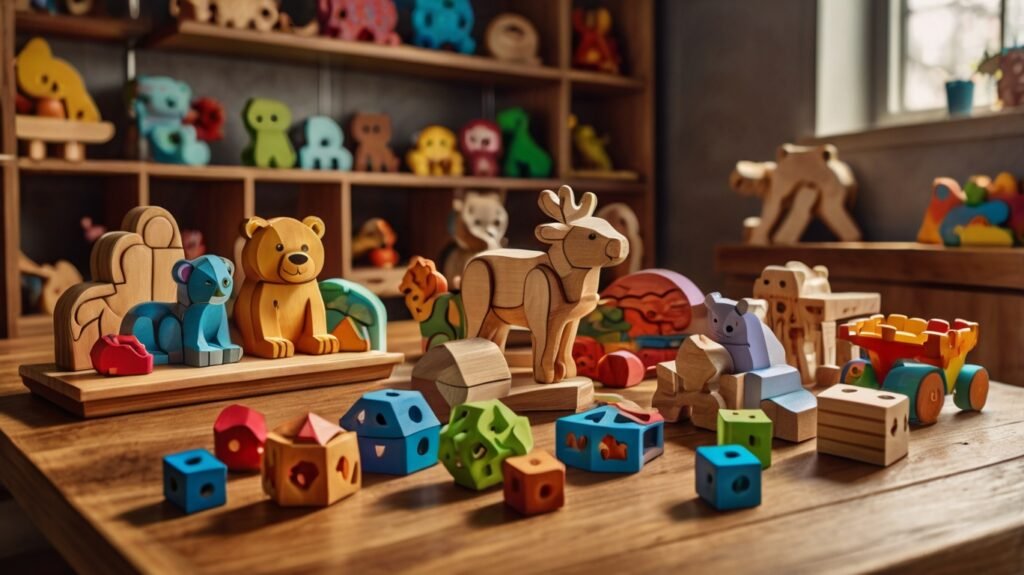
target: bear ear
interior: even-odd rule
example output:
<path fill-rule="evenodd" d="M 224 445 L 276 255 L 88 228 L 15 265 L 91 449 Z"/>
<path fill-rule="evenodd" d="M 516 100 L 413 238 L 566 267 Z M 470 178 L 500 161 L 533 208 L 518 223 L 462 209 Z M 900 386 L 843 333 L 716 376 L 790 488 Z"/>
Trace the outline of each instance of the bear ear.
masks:
<path fill-rule="evenodd" d="M 228 275 L 233 276 L 235 268 L 234 263 L 228 258 L 221 257 L 220 259 L 224 262 L 228 272 Z"/>
<path fill-rule="evenodd" d="M 313 216 L 308 216 L 303 219 L 302 223 L 312 229 L 319 239 L 325 235 L 325 224 L 319 217 Z"/>
<path fill-rule="evenodd" d="M 713 292 L 706 295 L 705 300 L 705 306 L 709 308 L 715 304 L 717 300 L 721 298 L 721 294 L 718 292 Z"/>
<path fill-rule="evenodd" d="M 242 222 L 240 229 L 240 234 L 247 239 L 251 239 L 259 229 L 271 226 L 268 221 L 262 218 L 256 217 L 252 217 Z"/>
<path fill-rule="evenodd" d="M 749 309 L 749 303 L 746 299 L 742 299 L 737 302 L 736 309 L 740 315 L 746 314 Z"/>
<path fill-rule="evenodd" d="M 194 269 L 193 265 L 189 260 L 182 259 L 175 263 L 172 269 L 172 276 L 177 283 L 183 284 L 187 284 Z"/>

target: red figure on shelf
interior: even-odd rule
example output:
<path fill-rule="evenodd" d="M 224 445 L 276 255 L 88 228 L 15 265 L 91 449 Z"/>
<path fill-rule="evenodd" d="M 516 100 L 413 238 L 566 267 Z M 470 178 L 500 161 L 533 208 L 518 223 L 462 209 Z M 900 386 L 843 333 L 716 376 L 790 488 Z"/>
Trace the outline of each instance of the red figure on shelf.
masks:
<path fill-rule="evenodd" d="M 612 19 L 611 13 L 605 8 L 600 8 L 586 11 L 581 8 L 576 8 L 573 12 L 573 24 L 578 37 L 578 42 L 573 59 L 573 65 L 578 68 L 590 69 L 619 75 L 621 60 L 616 41 L 611 37 Z"/>
<path fill-rule="evenodd" d="M 503 149 L 502 139 L 500 129 L 496 123 L 488 120 L 478 119 L 470 122 L 463 127 L 459 134 L 460 147 L 467 160 L 470 175 L 485 177 L 494 177 L 499 176 L 499 167 Z"/>
<path fill-rule="evenodd" d="M 90 352 L 90 359 L 95 370 L 99 373 L 106 376 L 122 376 L 147 374 L 153 372 L 153 357 L 133 335 L 125 335 L 109 334 L 100 338 L 92 348 Z"/>
<path fill-rule="evenodd" d="M 191 104 L 192 110 L 184 120 L 186 124 L 195 126 L 197 139 L 206 142 L 218 141 L 224 138 L 223 128 L 225 120 L 225 113 L 222 104 L 214 98 L 206 97 L 195 100 Z"/>

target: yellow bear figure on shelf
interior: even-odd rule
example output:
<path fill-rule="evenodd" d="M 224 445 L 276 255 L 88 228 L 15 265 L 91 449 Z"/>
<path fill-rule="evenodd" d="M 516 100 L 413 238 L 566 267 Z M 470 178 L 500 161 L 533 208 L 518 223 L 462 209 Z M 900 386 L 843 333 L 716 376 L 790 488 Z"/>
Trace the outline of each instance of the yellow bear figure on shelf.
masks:
<path fill-rule="evenodd" d="M 448 175 L 461 176 L 464 172 L 463 157 L 456 148 L 457 142 L 455 134 L 446 127 L 433 125 L 422 130 L 416 140 L 416 147 L 410 150 L 407 155 L 407 162 L 412 172 L 418 175 Z"/>
<path fill-rule="evenodd" d="M 317 355 L 339 352 L 340 341 L 328 332 L 325 306 L 316 280 L 323 267 L 325 254 L 321 239 L 325 232 L 325 224 L 320 218 L 310 216 L 301 221 L 292 218 L 282 217 L 267 220 L 257 217 L 250 218 L 241 225 L 241 233 L 245 240 L 241 261 L 245 277 L 233 311 L 245 353 L 264 358 L 290 357 L 296 352 Z"/>
<path fill-rule="evenodd" d="M 98 108 L 86 89 L 83 81 L 77 70 L 65 61 L 54 57 L 48 43 L 43 38 L 34 38 L 29 41 L 16 58 L 17 79 L 18 86 L 24 94 L 32 98 L 44 98 L 57 99 L 64 102 L 68 120 L 91 122 L 99 122 L 101 118 Z"/>

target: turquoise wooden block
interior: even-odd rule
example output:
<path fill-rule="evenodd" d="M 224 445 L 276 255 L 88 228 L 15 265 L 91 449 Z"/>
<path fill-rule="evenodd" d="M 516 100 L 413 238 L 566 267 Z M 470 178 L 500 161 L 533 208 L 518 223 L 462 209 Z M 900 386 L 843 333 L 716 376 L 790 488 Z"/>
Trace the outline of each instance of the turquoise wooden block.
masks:
<path fill-rule="evenodd" d="M 163 458 L 164 497 L 188 514 L 220 506 L 226 504 L 226 488 L 227 466 L 203 448 L 169 455 Z"/>
<path fill-rule="evenodd" d="M 613 406 L 602 406 L 583 413 L 566 416 L 556 420 L 556 457 L 566 465 L 594 472 L 629 473 L 639 472 L 645 464 L 664 452 L 664 421 L 658 421 L 644 425 L 624 416 Z"/>
<path fill-rule="evenodd" d="M 301 136 L 302 143 L 299 152 L 299 166 L 304 169 L 317 170 L 335 170 L 348 171 L 352 169 L 353 159 L 351 152 L 343 147 L 344 141 L 344 134 L 341 127 L 333 120 L 324 116 L 314 116 L 307 119 L 303 124 Z"/>
<path fill-rule="evenodd" d="M 762 465 L 758 458 L 742 445 L 699 446 L 696 451 L 695 478 L 695 485 L 698 495 L 713 507 L 719 510 L 729 510 L 754 507 L 761 504 Z"/>

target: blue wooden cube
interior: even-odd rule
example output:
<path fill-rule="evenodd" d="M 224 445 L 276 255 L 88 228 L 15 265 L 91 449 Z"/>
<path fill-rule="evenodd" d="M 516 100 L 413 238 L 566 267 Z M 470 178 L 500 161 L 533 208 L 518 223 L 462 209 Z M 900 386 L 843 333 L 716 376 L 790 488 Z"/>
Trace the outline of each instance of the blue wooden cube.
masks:
<path fill-rule="evenodd" d="M 226 488 L 227 466 L 205 449 L 197 449 L 164 456 L 163 462 L 164 490 L 165 498 L 179 507 L 188 514 L 226 504 Z"/>
<path fill-rule="evenodd" d="M 761 461 L 743 445 L 699 446 L 696 451 L 696 491 L 707 503 L 719 510 L 731 510 L 758 506 L 761 502 Z"/>
<path fill-rule="evenodd" d="M 421 393 L 417 391 L 387 389 L 366 393 L 348 410 L 339 423 L 344 429 L 357 432 L 361 462 L 364 472 L 397 475 L 408 475 L 432 466 L 438 462 L 439 437 L 441 424 Z"/>
<path fill-rule="evenodd" d="M 664 449 L 664 421 L 659 421 L 647 424 L 642 424 L 620 413 L 614 406 L 607 405 L 586 412 L 559 418 L 556 423 L 556 456 L 566 465 L 594 472 L 635 473 L 640 471 L 645 463 L 662 454 Z"/>

